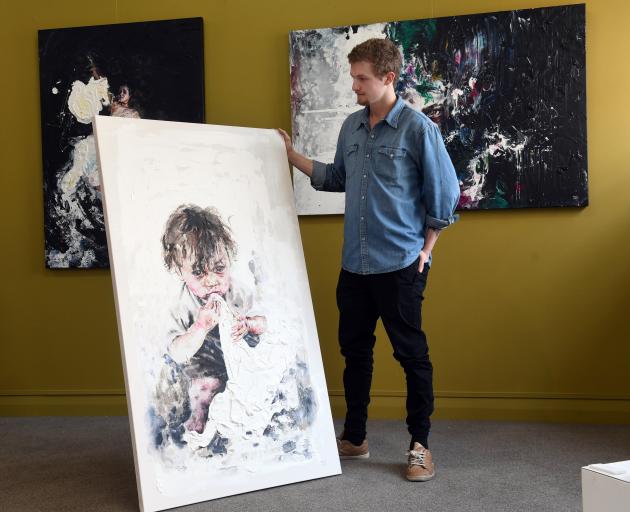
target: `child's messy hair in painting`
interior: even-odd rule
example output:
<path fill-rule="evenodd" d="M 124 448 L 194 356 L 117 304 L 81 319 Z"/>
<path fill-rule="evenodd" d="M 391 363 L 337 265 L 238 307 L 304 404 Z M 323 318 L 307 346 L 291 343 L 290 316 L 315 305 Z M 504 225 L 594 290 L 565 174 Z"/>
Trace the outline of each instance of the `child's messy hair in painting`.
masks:
<path fill-rule="evenodd" d="M 204 273 L 223 248 L 231 260 L 235 257 L 237 248 L 232 236 L 230 228 L 223 222 L 217 210 L 209 207 L 204 209 L 195 205 L 180 205 L 170 216 L 167 221 L 162 241 L 163 254 L 165 265 L 169 271 L 181 270 L 184 260 L 192 261 L 192 271 L 198 273 Z"/>

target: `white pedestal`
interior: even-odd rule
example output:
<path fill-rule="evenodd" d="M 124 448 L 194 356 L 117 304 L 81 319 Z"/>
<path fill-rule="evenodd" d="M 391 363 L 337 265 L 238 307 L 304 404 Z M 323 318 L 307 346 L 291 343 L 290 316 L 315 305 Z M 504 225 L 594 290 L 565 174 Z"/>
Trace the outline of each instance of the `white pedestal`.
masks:
<path fill-rule="evenodd" d="M 583 512 L 630 512 L 630 461 L 608 464 L 596 464 L 582 468 L 582 490 Z"/>

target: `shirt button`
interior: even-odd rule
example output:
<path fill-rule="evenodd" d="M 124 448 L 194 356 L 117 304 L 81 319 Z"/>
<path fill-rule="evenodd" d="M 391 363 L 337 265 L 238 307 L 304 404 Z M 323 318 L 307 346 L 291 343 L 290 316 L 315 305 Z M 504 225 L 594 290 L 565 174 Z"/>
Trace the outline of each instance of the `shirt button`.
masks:
<path fill-rule="evenodd" d="M 371 136 L 372 140 L 374 138 L 374 134 L 371 134 L 370 138 Z"/>
<path fill-rule="evenodd" d="M 362 199 L 365 199 L 365 196 L 362 196 Z"/>
<path fill-rule="evenodd" d="M 365 178 L 368 176 L 365 174 L 362 176 Z"/>
<path fill-rule="evenodd" d="M 393 159 L 394 155 L 392 154 L 390 154 L 390 158 Z"/>
<path fill-rule="evenodd" d="M 371 156 L 368 154 L 366 154 L 366 158 L 369 158 Z"/>
<path fill-rule="evenodd" d="M 364 220 L 364 217 L 361 217 L 361 220 Z"/>

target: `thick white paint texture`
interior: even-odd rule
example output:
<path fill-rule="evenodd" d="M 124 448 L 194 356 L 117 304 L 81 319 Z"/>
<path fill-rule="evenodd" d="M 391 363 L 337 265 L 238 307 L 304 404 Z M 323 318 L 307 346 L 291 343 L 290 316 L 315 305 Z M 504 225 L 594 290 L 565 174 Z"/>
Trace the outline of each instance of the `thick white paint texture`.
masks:
<path fill-rule="evenodd" d="M 97 117 L 95 124 L 111 263 L 141 506 L 146 510 L 159 510 L 248 491 L 340 473 L 333 428 L 284 145 L 276 131 L 106 117 Z M 170 445 L 156 450 L 146 414 L 153 404 L 168 343 L 169 314 L 183 282 L 165 269 L 160 242 L 168 216 L 182 203 L 215 208 L 232 231 L 239 250 L 231 268 L 234 279 L 258 288 L 268 326 L 256 347 L 229 340 L 233 319 L 228 303 L 223 303 L 220 332 L 229 378 L 226 389 L 211 401 L 203 434 L 187 433 L 185 447 Z M 300 432 L 289 432 L 297 449 L 278 453 L 278 442 L 262 434 L 279 404 L 272 402 L 279 391 L 284 397 L 284 406 L 300 403 L 295 381 L 284 378 L 299 360 L 305 363 L 317 410 L 313 421 Z M 229 439 L 227 454 L 209 457 L 204 449 L 216 432 Z M 253 260 L 262 271 L 254 277 L 250 264 Z M 253 440 L 259 441 L 255 450 L 251 449 Z"/>
<path fill-rule="evenodd" d="M 96 159 L 96 150 L 93 134 L 81 139 L 78 139 L 74 146 L 72 157 L 72 164 L 70 168 L 62 178 L 59 183 L 59 187 L 66 201 L 70 200 L 70 195 L 75 193 L 79 180 L 82 178 L 86 179 L 89 185 L 96 189 L 100 184 Z"/>
<path fill-rule="evenodd" d="M 61 196 L 60 205 L 55 206 L 58 217 L 68 218 L 66 240 L 69 246 L 66 252 L 52 251 L 48 254 L 48 262 L 51 267 L 57 268 L 67 267 L 70 260 L 78 255 L 81 255 L 81 266 L 88 267 L 92 265 L 96 259 L 94 251 L 81 246 L 83 236 L 77 228 L 77 224 L 83 228 L 89 228 L 93 227 L 77 196 L 77 188 L 82 178 L 88 186 L 87 192 L 95 197 L 100 197 L 100 192 L 98 188 L 100 184 L 96 155 L 96 149 L 93 135 L 75 139 L 71 157 L 63 170 L 59 173 L 58 186 Z M 93 215 L 99 216 L 101 212 L 89 212 Z"/>
<path fill-rule="evenodd" d="M 459 98 L 464 95 L 464 91 L 458 88 L 454 88 L 451 94 L 454 105 L 453 114 L 459 112 Z"/>
<path fill-rule="evenodd" d="M 109 85 L 106 77 L 97 79 L 90 78 L 87 84 L 77 80 L 73 82 L 72 87 L 68 101 L 68 107 L 70 111 L 80 123 L 86 124 L 90 124 L 95 115 L 99 114 L 104 106 L 109 105 Z"/>
<path fill-rule="evenodd" d="M 297 387 L 293 385 L 283 385 L 282 381 L 288 370 L 294 368 L 297 354 L 295 341 L 301 336 L 299 332 L 273 318 L 270 323 L 272 329 L 262 334 L 259 345 L 253 348 L 242 342 L 222 343 L 229 378 L 225 391 L 217 395 L 210 404 L 209 415 L 203 435 L 192 432 L 187 433 L 188 444 L 204 448 L 216 433 L 231 440 L 227 456 L 216 459 L 224 467 L 243 468 L 253 472 L 263 470 L 263 464 L 273 464 L 275 453 L 267 453 L 264 445 L 253 451 L 247 449 L 253 438 L 263 445 L 270 440 L 264 438 L 263 433 L 274 413 L 280 413 L 283 408 L 299 408 L 299 399 Z M 222 299 L 220 328 L 221 340 L 229 340 L 235 317 Z M 284 397 L 283 401 L 274 400 L 280 389 Z"/>
<path fill-rule="evenodd" d="M 54 249 L 47 253 L 47 263 L 52 268 L 64 268 L 69 266 L 71 261 L 81 258 L 80 267 L 91 267 L 97 259 L 93 250 L 84 248 L 84 235 L 77 229 L 77 225 L 89 229 L 94 227 L 89 217 L 101 218 L 101 211 L 86 212 L 77 195 L 77 188 L 82 180 L 87 186 L 86 193 L 95 198 L 100 198 L 98 168 L 96 158 L 96 149 L 93 135 L 75 138 L 71 142 L 73 147 L 70 159 L 63 168 L 58 171 L 57 187 L 61 195 L 60 204 L 53 206 L 56 218 L 65 220 L 66 230 L 63 235 L 68 247 L 65 253 Z M 86 125 L 91 124 L 94 117 L 106 106 L 110 104 L 110 92 L 107 78 L 91 79 L 86 84 L 78 80 L 74 80 L 67 102 L 68 108 L 78 122 Z M 60 93 L 57 87 L 52 87 L 52 94 Z"/>
<path fill-rule="evenodd" d="M 527 143 L 526 136 L 521 143 L 513 143 L 503 134 L 497 132 L 487 133 L 484 133 L 484 140 L 488 141 L 487 145 L 483 151 L 470 160 L 468 167 L 471 178 L 471 182 L 468 187 L 462 191 L 462 196 L 468 199 L 470 205 L 475 206 L 483 199 L 483 187 L 488 167 L 489 157 L 500 151 L 506 152 L 512 154 L 515 162 L 515 170 L 518 177 L 522 176 L 523 170 L 522 153 Z"/>

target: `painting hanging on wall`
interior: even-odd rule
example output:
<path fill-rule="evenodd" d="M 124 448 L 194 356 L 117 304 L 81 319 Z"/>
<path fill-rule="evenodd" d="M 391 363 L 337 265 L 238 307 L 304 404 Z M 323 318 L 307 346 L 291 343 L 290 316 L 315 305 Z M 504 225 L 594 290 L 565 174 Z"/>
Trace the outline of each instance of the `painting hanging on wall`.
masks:
<path fill-rule="evenodd" d="M 140 498 L 144 510 L 159 510 L 214 498 L 341 473 L 284 143 L 277 131 L 97 116 L 95 123 L 105 214 Z"/>
<path fill-rule="evenodd" d="M 332 162 L 340 126 L 349 113 L 359 109 L 353 92 L 347 55 L 354 46 L 370 38 L 389 38 L 397 44 L 403 56 L 403 65 L 395 91 L 412 106 L 438 124 L 459 178 L 461 190 L 459 210 L 539 207 L 584 206 L 588 204 L 585 49 L 585 6 L 580 4 L 567 6 L 298 31 L 290 33 L 292 136 L 297 150 L 321 161 Z M 344 213 L 344 195 L 314 191 L 309 180 L 298 171 L 293 173 L 298 214 L 325 214 Z"/>
<path fill-rule="evenodd" d="M 39 30 L 39 48 L 44 200 L 45 263 L 48 268 L 84 268 L 105 267 L 109 265 L 91 118 L 97 114 L 121 117 L 193 122 L 204 122 L 203 18 L 185 19 L 44 30 Z"/>

